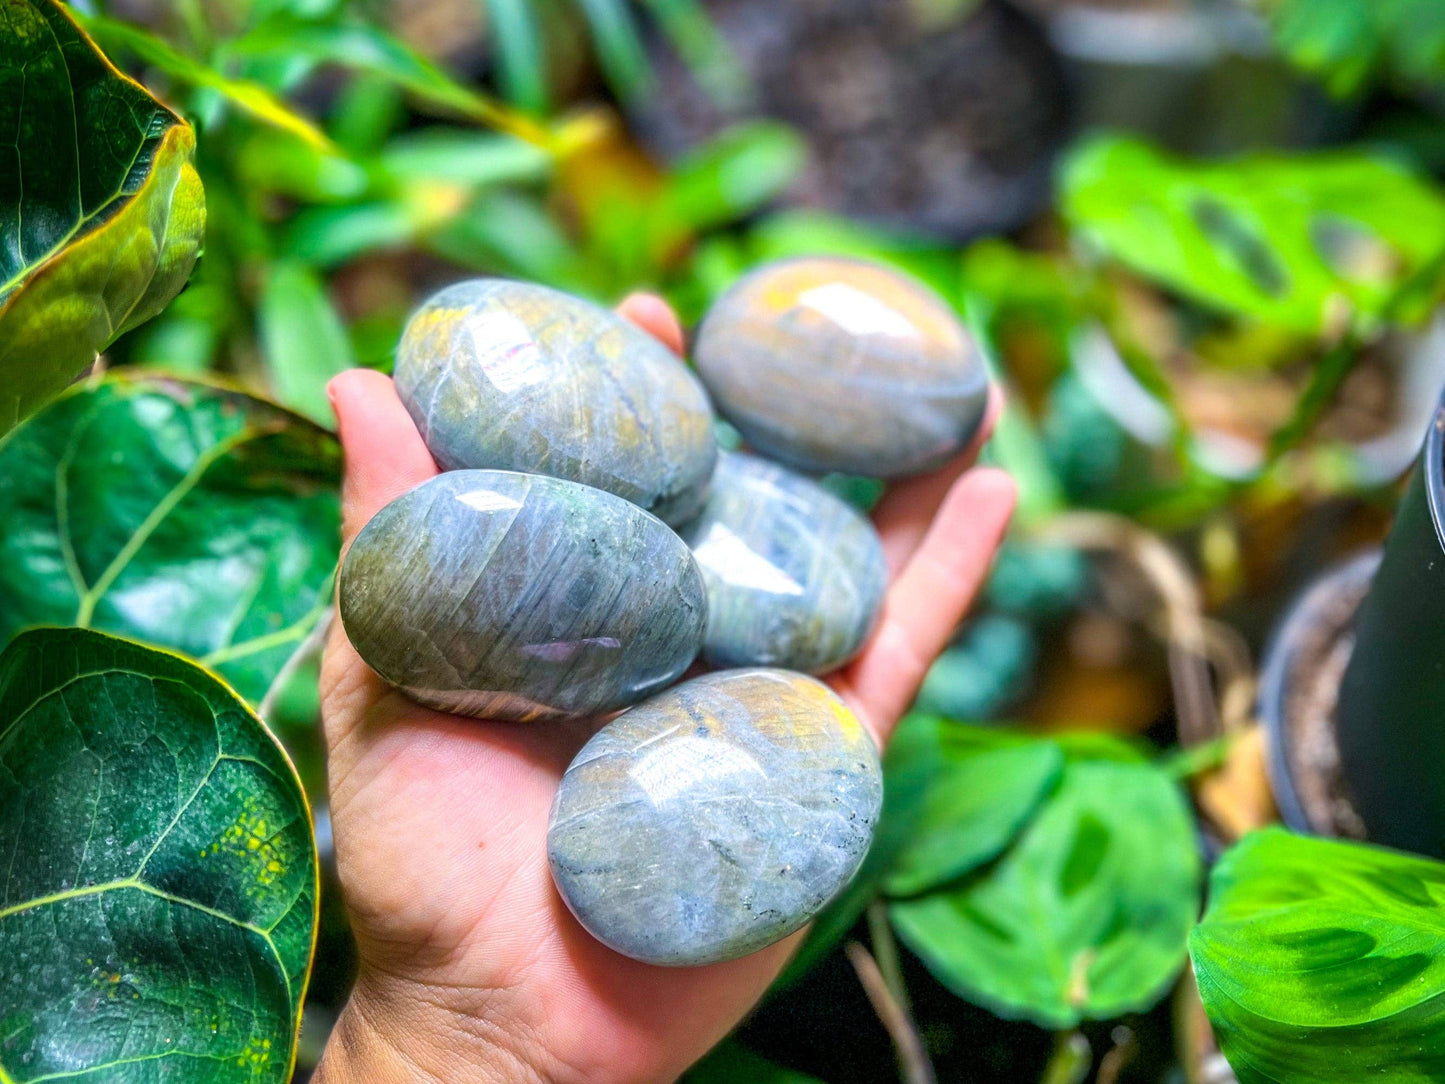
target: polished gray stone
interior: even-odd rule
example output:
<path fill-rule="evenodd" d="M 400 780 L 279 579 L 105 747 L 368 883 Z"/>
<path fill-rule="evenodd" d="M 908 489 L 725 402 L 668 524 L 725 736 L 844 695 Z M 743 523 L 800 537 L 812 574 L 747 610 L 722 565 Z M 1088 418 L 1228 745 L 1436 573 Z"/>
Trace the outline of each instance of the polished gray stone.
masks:
<path fill-rule="evenodd" d="M 703 649 L 704 660 L 717 667 L 772 666 L 809 673 L 827 673 L 853 658 L 873 628 L 887 584 L 887 569 L 881 543 L 871 523 L 846 503 L 806 477 L 754 456 L 724 451 L 714 474 L 711 496 L 701 515 L 683 532 L 702 571 L 708 593 L 708 620 Z"/>
<path fill-rule="evenodd" d="M 543 286 L 493 278 L 456 283 L 433 296 L 411 317 L 398 348 L 394 377 L 399 394 L 442 469 L 495 468 L 550 475 L 614 492 L 676 525 L 687 521 L 701 505 L 716 458 L 711 409 L 704 388 L 688 368 L 659 341 L 606 308 Z"/>
<path fill-rule="evenodd" d="M 698 651 L 706 618 L 705 587 L 686 545 L 661 521 L 613 494 L 559 479 L 501 471 L 454 471 L 431 479 L 385 506 L 362 528 L 343 561 L 338 601 L 345 631 L 363 659 L 387 681 L 427 706 L 483 718 L 520 720 L 594 715 L 635 703 L 681 676 Z"/>
<path fill-rule="evenodd" d="M 787 260 L 765 265 L 744 276 L 716 302 L 701 325 L 694 361 L 718 408 L 739 430 L 752 450 L 811 473 L 833 471 L 887 478 L 919 473 L 941 465 L 964 447 L 980 426 L 987 405 L 988 379 L 981 352 L 947 303 L 921 284 L 891 269 L 850 259 L 821 257 Z"/>
<path fill-rule="evenodd" d="M 647 962 L 680 967 L 741 957 L 775 942 L 805 924 L 849 882 L 867 852 L 881 805 L 882 775 L 873 741 L 847 707 L 823 684 L 806 676 L 779 670 L 749 669 L 717 672 L 682 683 L 622 714 L 590 740 L 567 769 L 558 791 L 547 836 L 554 882 L 585 929 L 619 953 Z"/>

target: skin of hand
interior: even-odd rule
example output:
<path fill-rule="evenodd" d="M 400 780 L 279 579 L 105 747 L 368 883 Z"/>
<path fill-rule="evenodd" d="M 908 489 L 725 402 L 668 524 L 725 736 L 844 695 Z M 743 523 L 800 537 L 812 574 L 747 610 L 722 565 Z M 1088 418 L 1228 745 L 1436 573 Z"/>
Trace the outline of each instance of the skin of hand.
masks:
<path fill-rule="evenodd" d="M 623 1084 L 673 1080 L 731 1029 L 763 993 L 801 940 L 801 933 L 745 958 L 702 967 L 665 969 L 624 958 L 593 939 L 573 918 L 552 884 L 544 845 L 550 806 L 563 771 L 597 724 L 519 724 L 455 717 L 418 706 L 384 684 L 360 659 L 336 621 L 322 662 L 322 709 L 337 867 L 359 952 L 359 975 L 313 1080 L 327 1084 L 387 1084 L 404 1081 Z M 1003 471 L 971 466 L 1000 408 L 995 392 L 986 422 L 972 447 L 943 469 L 890 486 L 875 512 L 892 579 L 878 627 L 861 656 L 828 680 L 882 745 L 981 586 L 1014 507 L 1015 486 Z M 388 376 L 359 369 L 336 377 L 329 388 L 346 457 L 343 499 L 345 543 L 384 505 L 438 472 Z M 662 299 L 634 294 L 619 311 L 680 353 L 684 336 Z"/>

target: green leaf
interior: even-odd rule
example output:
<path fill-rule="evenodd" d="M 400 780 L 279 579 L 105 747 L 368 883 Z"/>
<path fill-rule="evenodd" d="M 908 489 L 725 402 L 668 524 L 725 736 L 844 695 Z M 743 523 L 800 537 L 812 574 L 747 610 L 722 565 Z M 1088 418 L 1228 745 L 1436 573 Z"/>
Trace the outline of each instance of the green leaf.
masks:
<path fill-rule="evenodd" d="M 0 442 L 0 643 L 27 625 L 47 624 L 91 626 L 177 649 L 216 669 L 245 696 L 256 702 L 328 604 L 339 535 L 339 451 L 333 437 L 295 415 L 249 396 L 199 383 L 153 376 L 119 374 L 75 388 Z"/>
<path fill-rule="evenodd" d="M 551 138 L 545 129 L 484 94 L 461 83 L 401 41 L 375 26 L 359 23 L 313 23 L 277 16 L 227 46 L 232 55 L 254 58 L 303 58 L 313 63 L 328 63 L 388 79 L 424 104 L 473 119 L 538 145 L 547 145 Z"/>
<path fill-rule="evenodd" d="M 1212 873 L 1209 909 L 1191 937 L 1190 948 L 1202 1000 L 1226 1056 L 1242 1084 L 1355 1084 L 1366 1079 L 1379 1084 L 1422 1084 L 1445 1077 L 1445 864 L 1358 844 L 1298 837 L 1278 828 L 1252 833 L 1226 854 Z"/>
<path fill-rule="evenodd" d="M 611 87 L 623 101 L 634 101 L 654 85 L 649 62 L 627 0 L 576 0 L 588 23 L 599 63 Z"/>
<path fill-rule="evenodd" d="M 1279 49 L 1294 65 L 1320 78 L 1331 93 L 1342 97 L 1359 93 L 1381 71 L 1427 87 L 1445 84 L 1445 9 L 1435 0 L 1274 0 L 1268 7 Z"/>
<path fill-rule="evenodd" d="M 736 1041 L 726 1039 L 683 1077 L 683 1084 L 786 1084 L 822 1084 L 816 1078 L 778 1065 L 754 1053 Z"/>
<path fill-rule="evenodd" d="M 1185 959 L 1186 938 L 1197 913 L 1200 866 L 1192 821 L 1182 793 L 1164 771 L 1148 763 L 1119 760 L 1070 759 L 1056 791 L 1018 840 L 996 863 L 954 888 L 890 905 L 890 916 L 901 938 L 946 986 L 1005 1018 L 1023 1018 L 1054 1030 L 1076 1027 L 1083 1019 L 1106 1019 L 1150 1007 L 1166 991 Z"/>
<path fill-rule="evenodd" d="M 0 31 L 0 80 L 4 80 L 3 100 L 10 102 L 11 149 L 0 170 L 0 436 L 59 392 L 119 334 L 157 314 L 184 285 L 199 252 L 205 217 L 200 179 L 191 164 L 195 136 L 190 127 L 115 68 L 93 46 L 62 7 L 51 0 L 17 0 L 9 4 Z"/>
<path fill-rule="evenodd" d="M 545 113 L 549 104 L 545 58 L 541 34 L 531 0 L 476 0 L 484 4 L 499 71 L 499 79 L 508 99 L 529 113 Z"/>
<path fill-rule="evenodd" d="M 892 761 L 896 771 L 913 774 L 924 793 L 922 808 L 909 839 L 893 862 L 883 886 L 889 895 L 912 896 L 957 878 L 998 855 L 1022 828 L 1060 778 L 1065 757 L 1057 744 L 1004 731 L 932 718 L 913 724 Z"/>
<path fill-rule="evenodd" d="M 480 188 L 509 183 L 541 182 L 551 173 L 552 158 L 535 146 L 509 135 L 485 133 L 465 129 L 431 126 L 390 140 L 380 155 L 381 168 L 391 177 L 404 182 L 439 181 Z"/>
<path fill-rule="evenodd" d="M 0 655 L 0 846 L 9 872 L 0 891 L 0 1079 L 16 1084 L 38 1081 L 282 1083 L 289 1079 L 316 927 L 318 871 L 308 807 L 294 771 L 280 747 L 244 703 L 212 675 L 176 656 L 84 629 L 42 629 L 23 634 Z"/>
<path fill-rule="evenodd" d="M 282 259 L 270 266 L 258 306 L 259 335 L 264 357 L 278 401 L 320 423 L 329 422 L 333 416 L 326 394 L 326 383 L 334 376 L 356 365 L 345 326 L 317 274 L 301 261 Z"/>
<path fill-rule="evenodd" d="M 733 126 L 677 161 L 670 175 L 667 191 L 668 215 L 690 231 L 699 231 L 737 221 L 780 195 L 795 178 L 806 160 L 806 144 L 792 128 L 772 121 L 754 121 Z"/>
<path fill-rule="evenodd" d="M 719 31 L 699 0 L 643 0 L 664 34 L 682 57 L 698 82 L 717 104 L 725 108 L 743 106 L 751 89 L 747 75 L 729 41 Z"/>
<path fill-rule="evenodd" d="M 298 112 L 260 83 L 230 77 L 211 67 L 182 54 L 157 37 L 134 25 L 97 15 L 83 17 L 84 26 L 99 39 L 114 48 L 126 49 L 179 82 L 212 90 L 255 119 L 297 137 L 319 149 L 335 152 L 331 141 L 311 119 Z"/>
<path fill-rule="evenodd" d="M 1073 152 L 1062 175 L 1062 210 L 1083 239 L 1120 263 L 1208 306 L 1314 336 L 1338 327 L 1341 315 L 1366 329 L 1387 318 L 1422 320 L 1442 294 L 1438 262 L 1445 249 L 1445 199 L 1425 182 L 1394 162 L 1356 151 L 1254 155 L 1216 164 L 1172 158 L 1146 144 L 1122 138 L 1101 138 L 1086 142 Z M 1421 273 L 1430 274 L 1429 290 L 1396 313 L 1396 295 Z"/>

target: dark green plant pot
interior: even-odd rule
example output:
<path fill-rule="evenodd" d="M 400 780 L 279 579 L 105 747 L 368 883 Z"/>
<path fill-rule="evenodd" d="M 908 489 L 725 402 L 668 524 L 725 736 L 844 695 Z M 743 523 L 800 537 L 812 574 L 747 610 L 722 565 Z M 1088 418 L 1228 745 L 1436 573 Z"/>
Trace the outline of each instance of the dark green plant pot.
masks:
<path fill-rule="evenodd" d="M 1445 457 L 1445 403 L 1442 399 L 1431 425 L 1371 586 L 1355 618 L 1355 645 L 1340 687 L 1336 726 L 1344 781 L 1371 840 L 1436 857 L 1445 857 Z"/>
<path fill-rule="evenodd" d="M 1445 401 L 1436 410 L 1383 553 L 1362 556 L 1322 578 L 1292 607 L 1267 654 L 1260 690 L 1260 714 L 1269 735 L 1271 777 L 1281 814 L 1292 827 L 1324 834 L 1361 836 L 1385 845 L 1445 859 Z"/>

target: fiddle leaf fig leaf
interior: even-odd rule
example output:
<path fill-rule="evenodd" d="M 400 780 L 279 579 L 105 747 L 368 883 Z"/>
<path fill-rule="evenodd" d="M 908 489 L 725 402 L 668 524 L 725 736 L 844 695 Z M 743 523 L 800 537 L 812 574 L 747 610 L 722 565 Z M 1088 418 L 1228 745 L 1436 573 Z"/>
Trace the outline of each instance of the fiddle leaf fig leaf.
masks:
<path fill-rule="evenodd" d="M 237 391 L 167 377 L 119 374 L 75 387 L 0 442 L 0 642 L 27 625 L 66 624 L 98 628 L 178 650 L 217 670 L 243 695 L 256 703 L 330 602 L 330 581 L 339 550 L 339 449 L 332 435 L 296 415 Z"/>
<path fill-rule="evenodd" d="M 308 808 L 293 767 L 257 717 L 218 679 L 177 656 L 88 630 L 49 628 L 23 633 L 0 654 L 0 847 L 9 871 L 0 888 L 0 1080 L 21 1084 L 33 1081 L 283 1083 L 289 1080 L 316 928 L 318 869 Z"/>
<path fill-rule="evenodd" d="M 205 220 L 202 185 L 191 163 L 195 137 L 191 127 L 109 63 L 55 0 L 9 0 L 0 27 L 0 98 L 13 147 L 0 164 L 0 436 L 61 391 L 120 333 L 157 314 L 183 286 L 198 256 Z"/>
<path fill-rule="evenodd" d="M 884 885 L 887 892 L 898 897 L 918 894 L 955 879 L 996 856 L 1013 839 L 1056 784 L 1063 769 L 1064 755 L 1057 743 L 1017 735 L 1004 730 L 966 725 L 924 716 L 896 737 L 895 772 L 917 772 L 923 792 L 922 809 L 908 840 L 894 859 Z"/>
<path fill-rule="evenodd" d="M 1445 198 L 1407 169 L 1382 157 L 1356 151 L 1252 155 L 1217 164 L 1176 159 L 1140 141 L 1101 137 L 1084 143 L 1071 156 L 1061 178 L 1063 213 L 1084 241 L 1131 269 L 1212 308 L 1311 336 L 1331 333 L 1343 317 L 1366 330 L 1384 320 L 1420 321 L 1432 311 L 1445 286 L 1440 267 L 1445 254 Z"/>
<path fill-rule="evenodd" d="M 1190 948 L 1202 1001 L 1225 1055 L 1242 1084 L 1349 1084 L 1366 1079 L 1383 1084 L 1408 1084 L 1445 1078 L 1445 864 L 1359 844 L 1304 838 L 1277 828 L 1250 834 L 1224 856 L 1212 873 L 1209 908 L 1191 937 Z"/>
<path fill-rule="evenodd" d="M 900 936 L 942 982 L 964 997 L 1010 1019 L 1027 1019 L 1052 1030 L 1076 1027 L 1083 1019 L 1104 1019 L 1150 1007 L 1164 993 L 1184 962 L 1188 932 L 1197 914 L 1200 868 L 1192 821 L 1183 795 L 1164 770 L 1148 762 L 1125 757 L 1103 759 L 1069 757 L 1056 790 L 1019 837 L 997 861 L 953 886 L 917 898 L 892 902 L 889 915 Z"/>

